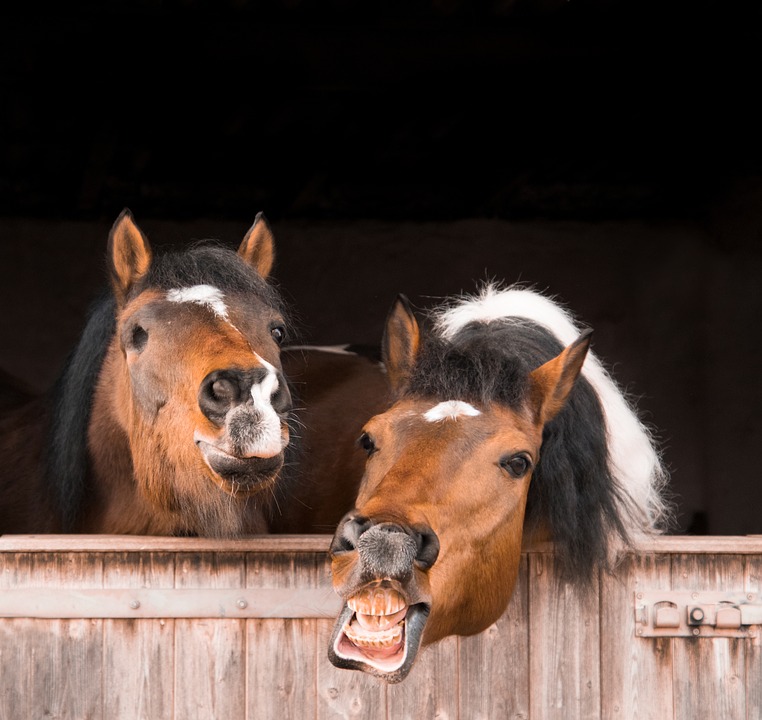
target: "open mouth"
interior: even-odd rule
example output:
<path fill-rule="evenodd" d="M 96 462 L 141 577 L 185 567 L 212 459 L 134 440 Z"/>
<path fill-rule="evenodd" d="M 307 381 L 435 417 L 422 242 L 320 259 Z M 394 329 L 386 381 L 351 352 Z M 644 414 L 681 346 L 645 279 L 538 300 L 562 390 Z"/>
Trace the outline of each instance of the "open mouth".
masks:
<path fill-rule="evenodd" d="M 329 660 L 338 667 L 359 670 L 382 678 L 390 683 L 400 682 L 409 673 L 419 649 L 424 627 L 429 613 L 429 606 L 423 603 L 408 605 L 401 591 L 393 586 L 392 581 L 384 580 L 367 586 L 349 598 L 335 625 L 329 650 Z"/>
<path fill-rule="evenodd" d="M 268 457 L 241 457 L 232 455 L 205 441 L 197 440 L 196 443 L 207 464 L 214 473 L 217 484 L 224 490 L 232 494 L 251 494 L 259 491 L 264 486 L 274 481 L 283 464 L 283 453 Z"/>

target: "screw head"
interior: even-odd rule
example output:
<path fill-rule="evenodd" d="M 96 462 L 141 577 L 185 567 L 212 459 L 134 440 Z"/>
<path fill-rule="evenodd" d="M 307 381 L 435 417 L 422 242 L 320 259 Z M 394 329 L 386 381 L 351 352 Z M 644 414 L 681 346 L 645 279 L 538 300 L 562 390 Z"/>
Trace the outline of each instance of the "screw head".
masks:
<path fill-rule="evenodd" d="M 131 600 L 129 603 L 129 607 L 132 609 L 138 609 L 140 606 L 140 602 L 137 600 Z"/>
<path fill-rule="evenodd" d="M 240 609 L 244 609 L 248 606 L 248 602 L 244 599 L 239 599 L 236 603 L 237 607 Z"/>

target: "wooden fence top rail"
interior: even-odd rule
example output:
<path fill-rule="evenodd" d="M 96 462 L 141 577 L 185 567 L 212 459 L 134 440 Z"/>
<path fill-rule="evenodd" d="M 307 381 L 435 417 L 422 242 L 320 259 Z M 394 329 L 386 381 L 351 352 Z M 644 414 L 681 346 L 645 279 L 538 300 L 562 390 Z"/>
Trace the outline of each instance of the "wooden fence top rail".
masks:
<path fill-rule="evenodd" d="M 0 535 L 0 552 L 184 552 L 253 552 L 260 553 L 327 552 L 331 541 L 331 535 L 262 535 L 236 539 L 184 538 L 156 536 L 114 535 L 39 535 Z M 762 554 L 762 535 L 744 536 L 663 536 L 650 539 L 640 544 L 638 553 Z M 549 553 L 553 551 L 553 543 L 536 543 L 525 547 L 524 552 Z"/>

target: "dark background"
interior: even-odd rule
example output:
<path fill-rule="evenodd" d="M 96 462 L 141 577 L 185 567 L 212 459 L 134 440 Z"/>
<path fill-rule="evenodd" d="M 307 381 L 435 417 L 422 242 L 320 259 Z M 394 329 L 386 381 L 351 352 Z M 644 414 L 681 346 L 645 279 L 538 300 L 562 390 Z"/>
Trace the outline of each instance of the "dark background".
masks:
<path fill-rule="evenodd" d="M 0 366 L 39 391 L 50 385 L 81 328 L 87 305 L 102 280 L 107 231 L 122 208 L 129 207 L 155 247 L 210 236 L 237 245 L 258 211 L 267 213 L 279 246 L 275 277 L 300 315 L 303 339 L 316 343 L 378 342 L 387 309 L 399 291 L 423 309 L 442 296 L 473 289 L 485 277 L 528 282 L 555 295 L 595 331 L 594 346 L 660 437 L 679 505 L 679 531 L 721 534 L 762 533 L 762 483 L 756 466 L 762 437 L 759 373 L 762 251 L 762 172 L 760 91 L 762 12 L 759 4 L 640 2 L 633 0 L 525 0 L 405 2 L 150 1 L 35 4 L 4 8 L 0 74 Z"/>

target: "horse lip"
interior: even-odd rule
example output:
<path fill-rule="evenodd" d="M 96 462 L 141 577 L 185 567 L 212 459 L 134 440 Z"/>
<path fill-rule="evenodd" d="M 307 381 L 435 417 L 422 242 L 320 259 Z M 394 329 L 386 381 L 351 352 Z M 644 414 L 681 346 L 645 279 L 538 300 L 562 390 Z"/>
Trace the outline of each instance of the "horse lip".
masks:
<path fill-rule="evenodd" d="M 328 651 L 328 656 L 331 663 L 338 668 L 357 670 L 380 678 L 390 684 L 398 683 L 405 679 L 411 670 L 420 649 L 424 630 L 430 611 L 430 605 L 426 603 L 418 603 L 409 606 L 404 622 L 404 647 L 402 661 L 390 670 L 383 669 L 369 661 L 341 652 L 342 642 L 345 638 L 344 629 L 354 616 L 354 612 L 345 602 L 342 610 L 337 619 L 332 633 Z"/>
<path fill-rule="evenodd" d="M 282 451 L 270 455 L 242 454 L 239 455 L 230 453 L 213 443 L 196 438 L 195 442 L 205 457 L 210 457 L 219 456 L 226 459 L 247 461 L 245 460 L 266 460 L 280 456 Z"/>
<path fill-rule="evenodd" d="M 233 455 L 206 441 L 196 439 L 196 444 L 207 465 L 219 480 L 214 479 L 223 489 L 234 494 L 247 490 L 251 492 L 258 490 L 262 485 L 271 482 L 283 464 L 283 452 L 269 457 L 247 456 L 249 457 Z"/>

